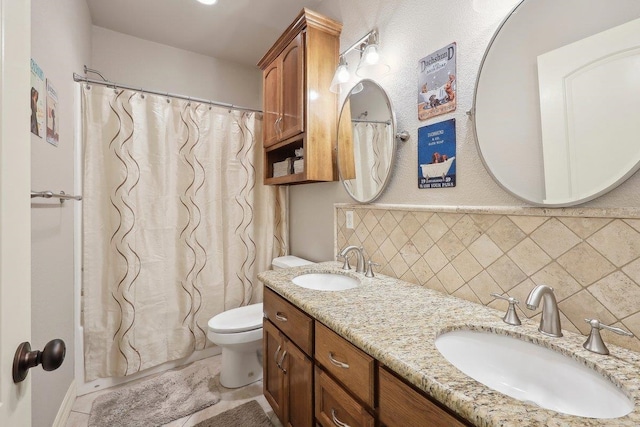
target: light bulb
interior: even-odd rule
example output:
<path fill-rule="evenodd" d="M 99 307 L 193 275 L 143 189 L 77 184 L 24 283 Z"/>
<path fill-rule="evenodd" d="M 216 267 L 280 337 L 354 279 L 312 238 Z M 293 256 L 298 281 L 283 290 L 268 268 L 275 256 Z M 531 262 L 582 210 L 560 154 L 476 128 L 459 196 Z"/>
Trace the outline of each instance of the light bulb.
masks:
<path fill-rule="evenodd" d="M 197 0 L 201 3 L 207 5 L 212 5 L 216 3 L 217 3 L 218 0 Z"/>
<path fill-rule="evenodd" d="M 369 45 L 365 50 L 364 55 L 364 59 L 367 64 L 372 65 L 378 63 L 380 57 L 376 45 Z"/>

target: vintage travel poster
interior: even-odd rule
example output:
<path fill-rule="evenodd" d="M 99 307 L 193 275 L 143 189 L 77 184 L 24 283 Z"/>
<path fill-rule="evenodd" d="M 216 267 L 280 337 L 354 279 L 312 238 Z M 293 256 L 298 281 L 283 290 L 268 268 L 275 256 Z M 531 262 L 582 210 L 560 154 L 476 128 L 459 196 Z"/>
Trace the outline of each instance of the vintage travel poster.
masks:
<path fill-rule="evenodd" d="M 47 85 L 46 118 L 46 138 L 47 142 L 57 147 L 59 140 L 59 119 L 57 115 L 58 113 L 58 97 L 56 91 L 48 78 L 47 81 Z"/>
<path fill-rule="evenodd" d="M 456 110 L 456 56 L 457 50 L 455 42 L 423 58 L 419 62 L 418 97 L 418 116 L 419 120 L 424 120 Z"/>
<path fill-rule="evenodd" d="M 418 129 L 418 189 L 431 188 L 436 188 L 455 187 L 456 183 L 456 166 L 455 162 L 456 154 L 456 140 L 455 119 L 451 119 L 445 121 L 422 127 Z"/>
<path fill-rule="evenodd" d="M 44 133 L 45 103 L 45 96 L 44 73 L 33 59 L 31 59 L 31 94 L 30 98 L 31 112 L 31 119 L 30 124 L 31 132 L 43 139 Z"/>

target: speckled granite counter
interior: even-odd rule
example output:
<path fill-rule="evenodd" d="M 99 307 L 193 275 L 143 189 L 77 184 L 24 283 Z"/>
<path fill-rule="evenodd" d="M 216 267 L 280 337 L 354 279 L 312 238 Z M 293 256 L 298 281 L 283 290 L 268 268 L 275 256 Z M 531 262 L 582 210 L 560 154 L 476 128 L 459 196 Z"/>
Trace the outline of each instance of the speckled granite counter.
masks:
<path fill-rule="evenodd" d="M 596 370 L 619 386 L 625 394 L 636 402 L 640 401 L 640 354 L 610 344 L 611 356 L 601 356 L 583 349 L 584 336 L 565 331 L 563 338 L 548 338 L 537 331 L 538 323 L 522 318 L 523 326 L 513 327 L 502 322 L 502 312 L 382 275 L 370 279 L 361 274 L 343 272 L 336 261 L 309 266 L 263 272 L 258 277 L 263 283 L 419 388 L 478 426 L 640 426 L 640 410 L 638 406 L 627 416 L 614 419 L 589 419 L 562 414 L 511 398 L 491 389 L 461 373 L 440 354 L 434 344 L 436 337 L 443 332 L 459 329 L 483 330 L 518 336 L 524 339 L 569 355 L 583 364 Z M 325 292 L 302 288 L 290 282 L 293 277 L 309 272 L 336 272 L 358 278 L 361 283 L 357 288 L 335 292 Z"/>

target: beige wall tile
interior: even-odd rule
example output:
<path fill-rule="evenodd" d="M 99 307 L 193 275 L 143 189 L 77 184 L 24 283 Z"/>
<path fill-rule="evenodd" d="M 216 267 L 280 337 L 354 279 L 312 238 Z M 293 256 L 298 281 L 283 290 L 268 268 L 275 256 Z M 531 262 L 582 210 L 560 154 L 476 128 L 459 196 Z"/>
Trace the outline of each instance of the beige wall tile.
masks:
<path fill-rule="evenodd" d="M 391 213 L 392 212 L 387 211 L 382 217 L 380 220 L 380 224 L 385 232 L 389 234 L 395 229 L 398 223 L 394 217 Z"/>
<path fill-rule="evenodd" d="M 466 283 L 478 274 L 483 270 L 482 266 L 478 263 L 468 250 L 465 250 L 459 254 L 451 263 L 456 270 L 465 281 Z"/>
<path fill-rule="evenodd" d="M 411 242 L 407 242 L 400 250 L 401 255 L 407 264 L 409 266 L 413 266 L 414 263 L 420 259 L 421 259 L 421 255 L 417 248 Z"/>
<path fill-rule="evenodd" d="M 434 241 L 438 241 L 441 237 L 449 231 L 449 229 L 445 223 L 441 220 L 439 216 L 434 214 L 427 220 L 423 226 L 425 230 Z"/>
<path fill-rule="evenodd" d="M 408 213 L 399 223 L 400 227 L 410 239 L 416 232 L 422 228 L 420 223 L 412 213 Z"/>
<path fill-rule="evenodd" d="M 438 272 L 436 275 L 440 282 L 450 295 L 465 284 L 464 280 L 450 263 L 448 265 Z"/>
<path fill-rule="evenodd" d="M 464 215 L 465 214 L 451 213 L 439 213 L 436 215 L 439 215 L 442 220 L 447 226 L 449 228 L 453 227 L 453 225 L 457 223 Z"/>
<path fill-rule="evenodd" d="M 396 248 L 399 250 L 409 241 L 409 238 L 401 228 L 400 226 L 396 226 L 389 235 L 389 238 Z"/>
<path fill-rule="evenodd" d="M 529 234 L 539 227 L 541 225 L 548 219 L 547 217 L 533 216 L 525 216 L 527 215 L 519 216 L 512 215 L 507 217 L 516 224 L 525 234 Z"/>
<path fill-rule="evenodd" d="M 617 320 L 591 293 L 585 290 L 579 292 L 559 303 L 559 307 L 564 315 L 571 319 L 573 324 L 584 334 L 588 334 L 590 330 L 590 326 L 583 320 L 596 318 L 606 324 L 611 324 Z"/>
<path fill-rule="evenodd" d="M 533 274 L 551 262 L 551 258 L 534 242 L 529 238 L 525 238 L 525 239 L 508 252 L 507 254 L 525 274 L 529 275 Z"/>
<path fill-rule="evenodd" d="M 552 287 L 558 301 L 561 301 L 578 292 L 583 289 L 582 288 L 579 283 L 565 270 L 561 266 L 554 261 L 532 276 L 533 282 L 537 285 L 547 285 Z"/>
<path fill-rule="evenodd" d="M 422 254 L 426 253 L 426 251 L 434 245 L 434 242 L 424 229 L 420 227 L 412 237 L 410 240 L 412 244 L 416 247 L 418 251 Z"/>
<path fill-rule="evenodd" d="M 617 271 L 607 276 L 589 287 L 588 291 L 596 298 L 615 316 L 619 319 L 626 317 L 638 311 L 640 307 L 640 286 L 634 282 L 622 272 Z"/>
<path fill-rule="evenodd" d="M 436 273 L 440 271 L 444 266 L 448 264 L 448 261 L 446 257 L 442 252 L 438 246 L 433 246 L 427 251 L 423 257 L 426 261 L 432 270 Z"/>
<path fill-rule="evenodd" d="M 471 253 L 482 266 L 486 268 L 494 262 L 504 254 L 502 250 L 486 235 L 482 235 L 471 244 L 468 248 Z"/>
<path fill-rule="evenodd" d="M 490 294 L 495 293 L 502 295 L 504 292 L 495 281 L 486 271 L 483 271 L 469 281 L 468 285 L 480 300 L 483 304 L 487 304 L 494 300 L 494 297 Z M 506 303 L 505 301 L 505 311 L 506 309 Z"/>
<path fill-rule="evenodd" d="M 420 284 L 424 284 L 434 276 L 435 274 L 423 257 L 422 257 L 416 261 L 411 268 L 414 273 Z"/>
<path fill-rule="evenodd" d="M 472 243 L 478 238 L 482 235 L 482 230 L 473 220 L 469 215 L 464 215 L 452 228 L 452 230 L 464 245 L 468 246 Z"/>
<path fill-rule="evenodd" d="M 639 257 L 640 255 L 640 233 L 621 220 L 615 220 L 591 236 L 586 241 L 615 265 L 619 267 Z"/>
<path fill-rule="evenodd" d="M 478 297 L 471 289 L 468 285 L 464 285 L 452 294 L 453 296 L 469 301 L 477 303 L 482 304 L 481 300 Z"/>
<path fill-rule="evenodd" d="M 483 214 L 468 214 L 473 220 L 480 228 L 483 232 L 486 231 L 496 222 L 502 217 L 501 215 Z"/>
<path fill-rule="evenodd" d="M 557 259 L 558 263 L 570 273 L 583 287 L 591 284 L 605 276 L 613 271 L 616 268 L 600 254 L 589 245 L 585 243 L 581 243 Z"/>
<path fill-rule="evenodd" d="M 530 234 L 531 239 L 547 253 L 550 257 L 555 259 L 582 241 L 578 236 L 556 218 L 551 218 Z"/>
<path fill-rule="evenodd" d="M 369 231 L 372 231 L 379 222 L 373 212 L 369 210 L 364 216 L 362 221 Z"/>
<path fill-rule="evenodd" d="M 492 227 L 488 229 L 486 233 L 497 246 L 504 252 L 508 251 L 522 241 L 526 236 L 524 232 L 514 224 L 512 220 L 507 217 L 503 217 L 495 223 Z"/>
<path fill-rule="evenodd" d="M 436 243 L 448 260 L 451 261 L 462 252 L 465 248 L 465 246 L 456 235 L 452 232 L 448 232 L 437 241 Z"/>
<path fill-rule="evenodd" d="M 559 218 L 559 220 L 581 238 L 586 239 L 587 238 L 610 222 L 611 222 L 611 219 L 605 218 L 584 218 L 566 217 L 564 218 Z"/>
<path fill-rule="evenodd" d="M 527 277 L 509 257 L 505 255 L 500 258 L 486 269 L 491 276 L 501 288 L 506 293 L 523 281 Z"/>

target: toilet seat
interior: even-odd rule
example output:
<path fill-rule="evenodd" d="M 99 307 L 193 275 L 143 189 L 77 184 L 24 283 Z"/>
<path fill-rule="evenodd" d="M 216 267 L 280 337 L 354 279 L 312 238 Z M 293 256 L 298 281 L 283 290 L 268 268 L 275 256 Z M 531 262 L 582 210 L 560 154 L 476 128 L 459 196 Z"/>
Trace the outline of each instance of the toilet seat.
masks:
<path fill-rule="evenodd" d="M 209 331 L 219 334 L 229 334 L 250 331 L 262 328 L 263 324 L 263 303 L 258 303 L 229 310 L 219 314 L 210 319 L 208 323 L 208 327 Z"/>

